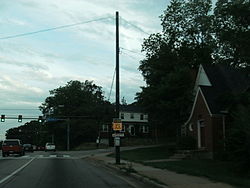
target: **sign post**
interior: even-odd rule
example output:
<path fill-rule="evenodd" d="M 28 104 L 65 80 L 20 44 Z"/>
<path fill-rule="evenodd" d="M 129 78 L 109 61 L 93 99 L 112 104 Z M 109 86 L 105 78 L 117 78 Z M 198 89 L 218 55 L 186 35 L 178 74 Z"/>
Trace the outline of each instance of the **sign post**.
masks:
<path fill-rule="evenodd" d="M 122 130 L 122 124 L 121 119 L 116 118 L 114 119 L 113 120 L 112 127 L 115 132 L 112 136 L 114 136 L 114 142 L 116 157 L 116 164 L 120 164 L 120 136 L 121 136 L 123 135 L 119 132 Z"/>

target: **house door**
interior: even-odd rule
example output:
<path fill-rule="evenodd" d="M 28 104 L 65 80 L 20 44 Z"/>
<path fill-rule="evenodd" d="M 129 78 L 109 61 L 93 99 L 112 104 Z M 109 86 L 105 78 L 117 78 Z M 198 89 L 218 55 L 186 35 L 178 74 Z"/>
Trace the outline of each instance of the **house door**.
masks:
<path fill-rule="evenodd" d="M 205 141 L 205 125 L 204 120 L 198 120 L 197 124 L 198 144 L 198 148 L 202 148 L 206 146 Z"/>

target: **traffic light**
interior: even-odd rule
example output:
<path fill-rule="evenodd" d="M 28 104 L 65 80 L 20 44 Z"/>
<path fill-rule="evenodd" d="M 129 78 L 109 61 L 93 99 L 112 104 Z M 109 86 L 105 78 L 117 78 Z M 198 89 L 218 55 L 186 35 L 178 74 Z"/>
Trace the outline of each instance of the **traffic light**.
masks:
<path fill-rule="evenodd" d="M 18 115 L 18 122 L 22 122 L 22 115 Z"/>
<path fill-rule="evenodd" d="M 40 123 L 42 123 L 43 119 L 43 117 L 41 116 L 39 116 L 38 121 Z"/>
<path fill-rule="evenodd" d="M 5 115 L 1 115 L 1 122 L 5 122 Z"/>

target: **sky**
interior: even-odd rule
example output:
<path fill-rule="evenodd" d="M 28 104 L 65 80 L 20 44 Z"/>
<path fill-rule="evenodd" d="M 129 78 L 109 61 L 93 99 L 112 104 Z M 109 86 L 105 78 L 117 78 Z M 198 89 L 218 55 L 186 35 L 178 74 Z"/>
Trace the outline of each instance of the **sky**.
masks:
<path fill-rule="evenodd" d="M 12 0 L 10 1 L 0 1 L 0 66 L 0 113 L 8 117 L 16 117 L 20 114 L 24 117 L 37 117 L 41 114 L 38 108 L 49 95 L 49 91 L 65 85 L 71 80 L 78 80 L 83 82 L 89 80 L 102 87 L 106 99 L 114 103 L 115 97 L 115 83 L 109 97 L 115 66 L 115 12 L 119 10 L 120 34 L 120 98 L 124 98 L 129 103 L 133 103 L 136 92 L 140 92 L 140 86 L 146 85 L 138 68 L 141 60 L 145 57 L 141 51 L 141 47 L 144 38 L 146 38 L 152 33 L 161 32 L 160 16 L 169 4 L 169 0 L 52 0 Z M 20 126 L 26 122 L 19 123 L 15 120 L 6 119 L 6 122 L 0 122 L 0 139 L 3 139 L 6 130 L 12 127 Z M 54 29 L 62 26 L 67 26 L 59 29 Z"/>

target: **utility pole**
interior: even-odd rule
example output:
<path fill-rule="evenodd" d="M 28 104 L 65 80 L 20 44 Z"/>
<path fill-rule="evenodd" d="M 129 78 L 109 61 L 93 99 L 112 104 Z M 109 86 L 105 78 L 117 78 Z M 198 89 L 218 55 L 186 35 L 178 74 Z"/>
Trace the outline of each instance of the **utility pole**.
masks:
<path fill-rule="evenodd" d="M 116 15 L 116 118 L 120 118 L 119 117 L 120 104 L 119 99 L 120 101 L 119 96 L 120 98 L 119 93 L 119 50 L 120 52 L 119 45 L 119 13 L 117 10 Z"/>
<path fill-rule="evenodd" d="M 115 107 L 116 111 L 115 113 L 117 120 L 119 117 L 120 106 L 119 95 L 120 97 L 119 91 L 120 93 L 119 86 L 119 50 L 120 52 L 119 45 L 119 13 L 120 12 L 116 11 L 116 109 Z M 113 139 L 115 139 L 116 157 L 116 164 L 120 164 L 120 137 L 116 137 Z"/>

